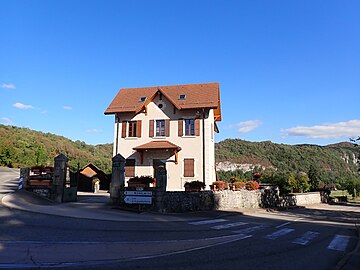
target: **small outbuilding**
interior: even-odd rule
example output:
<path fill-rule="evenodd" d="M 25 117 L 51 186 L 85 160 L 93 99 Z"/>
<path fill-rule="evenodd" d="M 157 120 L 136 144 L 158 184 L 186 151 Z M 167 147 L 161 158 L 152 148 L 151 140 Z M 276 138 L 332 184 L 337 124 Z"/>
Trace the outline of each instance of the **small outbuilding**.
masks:
<path fill-rule="evenodd" d="M 79 176 L 78 191 L 92 192 L 96 192 L 98 189 L 103 190 L 109 190 L 110 182 L 111 177 L 110 177 L 104 172 L 91 163 L 89 163 L 83 167 L 80 171 Z"/>

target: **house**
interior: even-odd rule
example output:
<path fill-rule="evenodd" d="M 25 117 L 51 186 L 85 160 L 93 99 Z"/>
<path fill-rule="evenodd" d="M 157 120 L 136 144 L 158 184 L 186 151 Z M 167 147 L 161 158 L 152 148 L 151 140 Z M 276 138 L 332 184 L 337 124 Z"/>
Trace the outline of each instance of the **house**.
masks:
<path fill-rule="evenodd" d="M 83 167 L 79 172 L 78 189 L 79 191 L 92 192 L 94 191 L 94 181 L 99 181 L 100 186 L 99 186 L 101 190 L 109 190 L 110 180 L 110 179 L 106 174 L 106 173 L 101 170 L 91 163 L 89 163 Z"/>
<path fill-rule="evenodd" d="M 121 89 L 105 111 L 106 115 L 115 114 L 115 121 L 113 155 L 120 154 L 126 158 L 125 176 L 126 180 L 135 176 L 149 175 L 156 178 L 156 171 L 158 167 L 165 167 L 167 171 L 167 190 L 174 191 L 184 189 L 184 183 L 197 180 L 204 182 L 208 188 L 216 178 L 215 165 L 214 132 L 218 132 L 217 122 L 221 120 L 219 83 L 204 83 L 202 84 L 194 84 Z"/>

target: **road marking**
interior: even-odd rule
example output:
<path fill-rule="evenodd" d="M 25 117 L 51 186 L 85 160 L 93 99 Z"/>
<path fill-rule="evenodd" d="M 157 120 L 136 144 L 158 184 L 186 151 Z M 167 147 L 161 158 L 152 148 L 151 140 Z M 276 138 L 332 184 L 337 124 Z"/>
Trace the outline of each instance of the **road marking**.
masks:
<path fill-rule="evenodd" d="M 276 226 L 276 228 L 280 228 L 284 226 L 288 225 L 292 222 L 287 222 L 285 223 L 284 223 L 280 225 Z"/>
<path fill-rule="evenodd" d="M 307 245 L 308 244 L 320 234 L 319 232 L 308 231 L 305 233 L 300 237 L 295 239 L 292 243 L 297 244 L 303 245 Z"/>
<path fill-rule="evenodd" d="M 350 238 L 349 236 L 339 235 L 335 235 L 335 236 L 328 246 L 327 248 L 331 250 L 341 251 L 345 251 L 349 242 Z"/>
<path fill-rule="evenodd" d="M 229 220 L 223 219 L 214 219 L 210 220 L 205 220 L 193 222 L 188 223 L 188 224 L 193 225 L 202 225 L 211 224 L 223 222 L 227 221 Z"/>
<path fill-rule="evenodd" d="M 248 224 L 249 223 L 241 222 L 236 222 L 234 223 L 230 223 L 222 225 L 219 225 L 211 227 L 212 229 L 216 229 L 217 230 L 230 228 L 244 225 Z"/>
<path fill-rule="evenodd" d="M 292 232 L 293 231 L 295 230 L 293 229 L 287 228 L 283 228 L 265 236 L 266 239 L 274 240 L 280 237 Z"/>
<path fill-rule="evenodd" d="M 255 232 L 256 231 L 262 230 L 266 228 L 266 226 L 264 225 L 259 225 L 255 226 L 247 228 L 241 229 L 242 230 L 233 231 L 233 233 L 240 234 L 244 234 L 244 235 Z"/>

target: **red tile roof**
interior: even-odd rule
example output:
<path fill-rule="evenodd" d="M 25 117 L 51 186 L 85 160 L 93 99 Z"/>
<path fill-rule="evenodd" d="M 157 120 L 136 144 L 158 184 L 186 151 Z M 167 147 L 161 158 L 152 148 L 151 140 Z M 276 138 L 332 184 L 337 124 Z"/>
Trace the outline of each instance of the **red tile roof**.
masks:
<path fill-rule="evenodd" d="M 182 148 L 168 141 L 153 141 L 133 148 L 135 150 L 148 150 L 167 149 L 175 149 L 178 151 L 182 150 L 180 149 Z"/>
<path fill-rule="evenodd" d="M 133 112 L 137 113 L 141 112 L 148 103 L 151 102 L 159 91 L 179 109 L 179 110 L 186 109 L 211 108 L 215 110 L 215 115 L 216 121 L 220 121 L 221 117 L 219 83 L 204 83 L 200 84 L 175 85 L 171 86 L 159 86 L 139 88 L 125 88 L 120 90 L 107 109 L 106 109 L 105 114 L 112 114 L 126 112 Z M 178 99 L 180 95 L 186 95 L 186 99 L 182 100 Z M 144 101 L 141 101 L 142 96 L 146 98 Z"/>

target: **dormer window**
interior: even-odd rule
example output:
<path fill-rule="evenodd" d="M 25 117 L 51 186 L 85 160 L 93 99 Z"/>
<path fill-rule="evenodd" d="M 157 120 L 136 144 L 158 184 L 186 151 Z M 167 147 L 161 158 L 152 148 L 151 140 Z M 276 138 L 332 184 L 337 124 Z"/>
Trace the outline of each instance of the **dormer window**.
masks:
<path fill-rule="evenodd" d="M 186 95 L 184 94 L 180 94 L 179 96 L 179 100 L 185 100 L 186 99 Z"/>
<path fill-rule="evenodd" d="M 139 100 L 139 102 L 144 102 L 146 99 L 146 97 L 141 97 Z"/>

